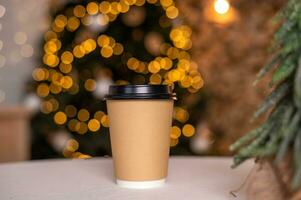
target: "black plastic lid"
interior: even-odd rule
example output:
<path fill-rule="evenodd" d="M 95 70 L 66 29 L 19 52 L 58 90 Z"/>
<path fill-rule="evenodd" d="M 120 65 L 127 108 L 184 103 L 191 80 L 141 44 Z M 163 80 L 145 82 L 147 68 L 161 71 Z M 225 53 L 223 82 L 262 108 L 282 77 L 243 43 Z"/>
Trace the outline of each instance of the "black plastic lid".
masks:
<path fill-rule="evenodd" d="M 105 100 L 124 99 L 171 99 L 176 100 L 176 94 L 172 92 L 172 88 L 170 86 L 166 85 L 111 85 L 109 88 L 109 93 L 110 94 L 106 95 Z"/>

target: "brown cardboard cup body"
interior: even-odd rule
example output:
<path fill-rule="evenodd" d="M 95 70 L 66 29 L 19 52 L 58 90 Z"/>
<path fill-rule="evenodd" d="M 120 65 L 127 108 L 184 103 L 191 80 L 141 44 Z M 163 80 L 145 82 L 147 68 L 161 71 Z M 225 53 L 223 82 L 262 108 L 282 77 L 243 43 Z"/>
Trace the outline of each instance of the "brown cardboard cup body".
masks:
<path fill-rule="evenodd" d="M 173 100 L 162 100 L 158 99 L 142 100 L 133 99 L 131 100 L 107 100 L 107 104 L 110 128 L 110 134 L 112 149 L 115 175 L 117 180 L 134 181 L 148 181 L 165 179 L 167 175 L 169 152 L 170 138 L 169 134 L 172 120 Z"/>

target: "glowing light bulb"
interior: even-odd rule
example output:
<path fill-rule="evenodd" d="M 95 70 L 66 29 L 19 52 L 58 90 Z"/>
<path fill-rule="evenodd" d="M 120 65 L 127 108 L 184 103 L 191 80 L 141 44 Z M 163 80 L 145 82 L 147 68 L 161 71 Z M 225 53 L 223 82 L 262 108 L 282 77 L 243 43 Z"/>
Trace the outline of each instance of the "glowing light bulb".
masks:
<path fill-rule="evenodd" d="M 230 8 L 230 5 L 228 1 L 226 0 L 216 0 L 214 4 L 214 10 L 219 14 L 224 14 L 228 12 Z"/>

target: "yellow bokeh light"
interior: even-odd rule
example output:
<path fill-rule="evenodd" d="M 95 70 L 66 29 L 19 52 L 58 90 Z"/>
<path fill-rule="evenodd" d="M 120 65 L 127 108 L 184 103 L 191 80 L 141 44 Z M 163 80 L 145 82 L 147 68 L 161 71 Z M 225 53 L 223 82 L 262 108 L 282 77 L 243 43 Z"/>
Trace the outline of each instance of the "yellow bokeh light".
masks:
<path fill-rule="evenodd" d="M 88 127 L 90 131 L 95 132 L 99 130 L 100 128 L 100 122 L 99 121 L 95 119 L 91 119 L 88 123 Z"/>
<path fill-rule="evenodd" d="M 179 54 L 179 50 L 177 49 L 178 48 L 172 47 L 168 49 L 167 52 L 167 56 L 171 59 L 176 59 L 177 58 Z"/>
<path fill-rule="evenodd" d="M 122 54 L 122 53 L 124 49 L 122 44 L 118 43 L 116 43 L 113 48 L 113 51 L 114 55 L 118 55 Z"/>
<path fill-rule="evenodd" d="M 56 55 L 52 54 L 45 54 L 43 57 L 43 62 L 47 65 L 51 67 L 56 67 L 59 63 L 59 59 Z"/>
<path fill-rule="evenodd" d="M 173 147 L 177 145 L 179 141 L 178 142 L 178 138 L 176 139 L 171 138 L 170 141 L 170 146 Z"/>
<path fill-rule="evenodd" d="M 71 32 L 76 30 L 79 26 L 80 25 L 80 21 L 79 19 L 75 17 L 72 17 L 68 19 L 67 26 L 67 30 L 71 31 Z"/>
<path fill-rule="evenodd" d="M 130 7 L 126 2 L 125 0 L 120 0 L 120 11 L 121 13 L 125 13 L 129 11 Z"/>
<path fill-rule="evenodd" d="M 74 139 L 71 139 L 67 141 L 66 148 L 67 150 L 73 152 L 77 151 L 79 147 L 79 143 Z"/>
<path fill-rule="evenodd" d="M 73 81 L 71 77 L 69 76 L 65 76 L 61 78 L 60 83 L 61 81 L 61 85 L 64 89 L 68 89 L 72 87 L 73 83 Z"/>
<path fill-rule="evenodd" d="M 67 105 L 65 108 L 65 112 L 67 116 L 71 118 L 76 116 L 76 114 L 77 110 L 75 106 L 71 105 Z"/>
<path fill-rule="evenodd" d="M 62 90 L 62 87 L 59 85 L 52 83 L 51 83 L 49 88 L 51 93 L 55 94 L 59 94 Z"/>
<path fill-rule="evenodd" d="M 59 125 L 64 125 L 62 124 L 66 123 L 67 119 L 67 117 L 65 113 L 61 111 L 57 112 L 54 116 L 54 119 L 55 123 Z"/>
<path fill-rule="evenodd" d="M 50 104 L 52 103 L 48 101 L 44 101 L 43 103 L 42 101 L 40 108 L 42 113 L 46 114 L 50 114 L 48 113 L 52 112 L 53 108 L 52 104 Z"/>
<path fill-rule="evenodd" d="M 83 109 L 79 110 L 79 111 L 77 115 L 78 119 L 81 121 L 87 121 L 89 119 L 90 115 L 88 111 L 89 110 Z"/>
<path fill-rule="evenodd" d="M 75 5 L 73 12 L 75 16 L 81 18 L 85 16 L 86 11 L 85 7 L 81 5 L 77 5 L 76 7 Z"/>
<path fill-rule="evenodd" d="M 107 1 L 102 1 L 99 6 L 99 8 L 100 12 L 106 14 L 110 12 L 111 10 L 111 4 Z"/>
<path fill-rule="evenodd" d="M 64 28 L 67 24 L 67 17 L 63 15 L 60 15 L 56 16 L 56 17 L 54 21 L 54 23 L 55 23 L 57 27 L 62 28 Z"/>
<path fill-rule="evenodd" d="M 214 10 L 219 14 L 225 14 L 229 11 L 230 7 L 230 5 L 228 1 L 226 0 L 216 0 L 214 3 Z"/>
<path fill-rule="evenodd" d="M 121 5 L 117 2 L 112 2 L 111 4 L 111 8 L 110 13 L 115 15 L 119 14 L 119 13 L 121 9 Z"/>
<path fill-rule="evenodd" d="M 167 7 L 172 5 L 173 4 L 173 0 L 160 0 L 160 3 L 163 7 Z"/>
<path fill-rule="evenodd" d="M 82 47 L 84 48 L 86 54 L 92 52 L 94 49 L 95 51 L 96 46 L 96 42 L 92 39 L 88 39 L 82 43 Z"/>
<path fill-rule="evenodd" d="M 47 79 L 46 72 L 48 71 L 42 68 L 37 68 L 32 72 L 32 76 L 34 80 L 39 81 L 45 80 Z"/>
<path fill-rule="evenodd" d="M 170 133 L 170 137 L 173 139 L 176 139 L 180 137 L 181 133 L 181 129 L 177 126 L 172 126 L 171 129 Z"/>
<path fill-rule="evenodd" d="M 37 90 L 37 95 L 41 97 L 45 97 L 48 96 L 49 92 L 49 88 L 47 84 L 45 83 L 40 83 L 42 84 L 38 85 Z"/>
<path fill-rule="evenodd" d="M 181 75 L 180 71 L 176 70 L 171 70 L 168 74 L 169 81 L 170 80 L 174 82 L 177 81 L 181 79 Z"/>
<path fill-rule="evenodd" d="M 107 115 L 105 115 L 101 118 L 101 122 L 102 126 L 107 127 L 109 127 L 109 119 Z"/>
<path fill-rule="evenodd" d="M 85 54 L 85 48 L 84 47 L 80 45 L 76 45 L 73 49 L 73 53 L 76 58 L 82 58 Z"/>
<path fill-rule="evenodd" d="M 68 73 L 71 72 L 72 68 L 72 66 L 73 65 L 69 64 L 60 63 L 59 67 L 60 71 L 64 73 Z"/>
<path fill-rule="evenodd" d="M 88 4 L 86 8 L 88 14 L 93 15 L 97 14 L 98 12 L 98 4 L 95 2 L 92 2 L 88 3 Z"/>
<path fill-rule="evenodd" d="M 103 111 L 98 111 L 94 114 L 94 118 L 98 120 L 100 123 L 102 118 L 105 114 Z"/>
<path fill-rule="evenodd" d="M 136 0 L 125 0 L 125 3 L 129 4 L 127 5 L 132 5 L 136 3 Z"/>
<path fill-rule="evenodd" d="M 171 19 L 173 19 L 177 17 L 179 13 L 178 9 L 174 6 L 171 6 L 167 8 L 166 11 L 166 16 Z"/>
<path fill-rule="evenodd" d="M 47 31 L 44 36 L 45 41 L 49 41 L 49 40 L 57 38 L 57 34 L 54 32 L 50 30 L 51 31 Z"/>
<path fill-rule="evenodd" d="M 70 131 L 76 131 L 76 125 L 79 123 L 77 119 L 73 119 L 68 122 L 68 127 Z"/>
<path fill-rule="evenodd" d="M 148 70 L 152 73 L 158 73 L 160 70 L 160 63 L 157 61 L 151 61 L 148 65 Z"/>
<path fill-rule="evenodd" d="M 190 137 L 194 135 L 195 133 L 195 128 L 190 124 L 185 124 L 182 129 L 183 135 L 187 137 Z"/>
<path fill-rule="evenodd" d="M 155 84 L 153 85 L 160 84 L 162 80 L 162 78 L 160 74 L 152 74 L 150 77 L 150 84 Z"/>
<path fill-rule="evenodd" d="M 85 82 L 84 86 L 87 91 L 91 91 L 90 92 L 95 90 L 96 88 L 96 81 L 92 79 L 87 79 Z"/>
<path fill-rule="evenodd" d="M 110 43 L 110 38 L 106 35 L 100 35 L 97 39 L 97 44 L 101 47 L 108 46 Z"/>
<path fill-rule="evenodd" d="M 101 50 L 100 54 L 101 52 L 101 54 L 104 58 L 108 58 L 112 56 L 113 54 L 113 50 L 111 46 L 104 46 Z"/>
<path fill-rule="evenodd" d="M 75 127 L 75 130 L 80 134 L 85 134 L 88 130 L 87 124 L 83 122 L 78 122 Z"/>
<path fill-rule="evenodd" d="M 136 70 L 139 66 L 139 62 L 140 64 L 139 60 L 135 59 L 137 58 L 131 57 L 133 58 L 128 59 L 127 64 L 128 68 L 132 70 Z"/>
<path fill-rule="evenodd" d="M 181 81 L 180 83 L 181 87 L 186 88 L 190 87 L 192 82 L 192 78 L 189 76 L 185 76 Z"/>
<path fill-rule="evenodd" d="M 138 6 L 143 6 L 145 4 L 145 0 L 136 0 L 135 5 Z"/>
<path fill-rule="evenodd" d="M 70 51 L 67 51 L 63 52 L 61 56 L 61 60 L 64 64 L 68 64 L 72 63 L 72 62 L 74 58 L 73 59 L 73 55 Z"/>
<path fill-rule="evenodd" d="M 204 83 L 204 82 L 201 76 L 199 75 L 192 78 L 192 84 L 191 84 L 194 89 L 199 89 L 203 87 Z"/>
<path fill-rule="evenodd" d="M 179 59 L 178 65 L 177 63 L 178 68 L 183 69 L 181 70 L 188 71 L 190 68 L 190 61 L 189 61 L 185 59 L 181 59 L 180 61 Z"/>
<path fill-rule="evenodd" d="M 184 123 L 189 119 L 189 113 L 184 109 L 179 107 L 175 107 L 174 110 L 174 118 L 179 121 L 179 122 Z"/>
<path fill-rule="evenodd" d="M 167 57 L 165 57 L 161 59 L 160 62 L 161 68 L 165 70 L 169 70 L 172 66 L 172 64 L 173 64 L 171 59 Z"/>

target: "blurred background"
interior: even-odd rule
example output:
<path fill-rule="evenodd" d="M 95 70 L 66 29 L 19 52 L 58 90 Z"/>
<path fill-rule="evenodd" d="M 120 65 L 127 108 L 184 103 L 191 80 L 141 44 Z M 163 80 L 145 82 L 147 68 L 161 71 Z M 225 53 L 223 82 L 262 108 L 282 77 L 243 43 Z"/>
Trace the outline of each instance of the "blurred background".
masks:
<path fill-rule="evenodd" d="M 172 155 L 230 155 L 228 148 L 230 144 L 261 121 L 250 122 L 253 112 L 268 92 L 264 81 L 253 88 L 252 84 L 258 71 L 270 59 L 268 48 L 272 41 L 272 36 L 277 27 L 272 20 L 275 15 L 285 4 L 285 0 L 205 0 L 187 0 L 183 1 L 165 0 L 108 0 L 104 1 L 62 0 L 12 0 L 8 1 L 0 0 L 0 162 L 64 157 L 69 158 L 88 158 L 94 156 L 111 156 L 108 128 L 109 123 L 103 98 L 111 84 L 169 84 L 174 88 L 179 100 L 175 103 L 173 124 L 170 134 Z"/>

